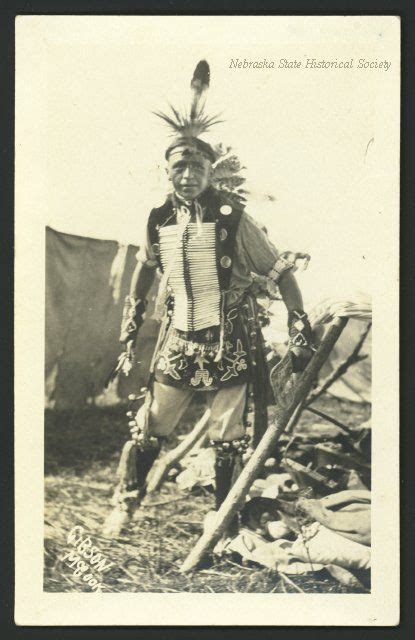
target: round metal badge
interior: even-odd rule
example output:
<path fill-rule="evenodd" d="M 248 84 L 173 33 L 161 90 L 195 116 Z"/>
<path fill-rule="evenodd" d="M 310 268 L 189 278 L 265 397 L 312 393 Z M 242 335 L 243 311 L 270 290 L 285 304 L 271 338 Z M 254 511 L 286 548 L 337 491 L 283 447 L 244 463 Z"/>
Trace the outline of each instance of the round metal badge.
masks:
<path fill-rule="evenodd" d="M 220 208 L 220 213 L 223 215 L 230 215 L 232 212 L 232 207 L 228 205 L 222 205 Z"/>
<path fill-rule="evenodd" d="M 228 268 L 231 266 L 232 262 L 231 258 L 228 256 L 223 256 L 220 261 L 221 266 L 224 268 Z"/>

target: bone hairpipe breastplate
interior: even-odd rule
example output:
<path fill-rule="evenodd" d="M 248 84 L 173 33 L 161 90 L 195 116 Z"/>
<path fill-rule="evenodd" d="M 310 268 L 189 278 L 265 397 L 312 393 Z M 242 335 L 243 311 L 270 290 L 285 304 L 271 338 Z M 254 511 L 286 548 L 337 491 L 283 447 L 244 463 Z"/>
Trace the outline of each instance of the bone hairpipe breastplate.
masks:
<path fill-rule="evenodd" d="M 168 285 L 171 289 L 174 296 L 174 307 L 172 323 L 175 328 L 184 331 L 194 331 L 220 325 L 220 290 L 216 257 L 215 222 L 208 222 L 199 224 L 193 223 L 188 224 L 181 238 L 179 225 L 175 224 L 162 227 L 159 231 L 160 255 L 163 270 L 169 270 Z"/>

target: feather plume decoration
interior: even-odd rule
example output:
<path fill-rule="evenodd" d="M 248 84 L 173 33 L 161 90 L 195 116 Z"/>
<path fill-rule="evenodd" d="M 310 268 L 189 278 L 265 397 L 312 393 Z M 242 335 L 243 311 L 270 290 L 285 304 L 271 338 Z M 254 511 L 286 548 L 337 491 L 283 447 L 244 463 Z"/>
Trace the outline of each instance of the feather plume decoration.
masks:
<path fill-rule="evenodd" d="M 246 180 L 242 173 L 247 168 L 241 164 L 239 159 L 234 153 L 231 147 L 225 147 L 221 144 L 217 144 L 214 149 L 215 155 L 217 159 L 213 166 L 212 185 L 218 190 L 227 195 L 232 204 L 242 204 L 246 202 L 246 196 L 248 193 L 242 186 Z"/>
<path fill-rule="evenodd" d="M 200 60 L 196 67 L 190 85 L 193 95 L 191 105 L 190 116 L 193 120 L 202 108 L 203 111 L 204 104 L 201 99 L 206 97 L 206 93 L 209 87 L 210 79 L 210 68 L 206 60 Z"/>
<path fill-rule="evenodd" d="M 206 60 L 200 60 L 196 67 L 190 85 L 192 95 L 190 109 L 188 113 L 181 113 L 170 104 L 171 113 L 167 114 L 159 111 L 152 113 L 167 123 L 172 130 L 172 135 L 178 135 L 184 137 L 191 137 L 196 138 L 203 133 L 210 129 L 210 127 L 223 121 L 218 119 L 219 115 L 211 116 L 206 115 L 204 111 L 206 95 L 210 82 L 210 67 Z"/>

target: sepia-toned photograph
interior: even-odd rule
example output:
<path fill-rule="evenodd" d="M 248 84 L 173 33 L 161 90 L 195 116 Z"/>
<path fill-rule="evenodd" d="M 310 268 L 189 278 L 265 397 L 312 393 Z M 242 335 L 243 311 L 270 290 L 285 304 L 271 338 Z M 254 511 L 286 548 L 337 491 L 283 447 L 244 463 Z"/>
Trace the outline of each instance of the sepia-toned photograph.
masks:
<path fill-rule="evenodd" d="M 29 472 L 33 487 L 32 556 L 36 558 L 36 592 L 39 599 L 76 593 L 85 616 L 78 624 L 99 623 L 107 594 L 191 596 L 220 597 L 263 593 L 266 612 L 292 601 L 290 624 L 356 624 L 395 624 L 398 616 L 398 414 L 397 403 L 400 30 L 399 19 L 391 16 L 20 16 L 16 22 L 16 204 L 17 316 L 22 338 L 17 357 L 32 353 L 33 368 L 21 375 L 16 444 L 19 478 L 30 463 L 29 447 L 18 447 L 27 436 L 34 460 Z M 28 556 L 28 523 L 17 481 L 17 544 L 25 548 L 15 566 L 22 577 Z M 161 620 L 151 604 L 153 624 L 198 624 L 182 598 L 178 614 L 167 608 Z M 255 605 L 237 618 L 229 610 L 229 624 L 281 624 L 281 617 L 255 615 Z M 299 622 L 295 602 L 299 596 L 314 603 L 329 595 L 336 607 L 307 610 Z M 70 602 L 61 623 L 45 604 L 29 620 L 68 625 Z M 363 596 L 361 614 L 344 622 L 351 596 Z M 122 607 L 112 603 L 101 620 L 122 625 Z M 137 610 L 124 624 L 149 624 L 145 612 Z M 390 594 L 383 619 L 378 584 Z M 20 582 L 22 610 L 30 598 Z M 26 286 L 34 291 L 31 304 L 22 293 Z M 227 624 L 223 612 L 211 624 Z"/>

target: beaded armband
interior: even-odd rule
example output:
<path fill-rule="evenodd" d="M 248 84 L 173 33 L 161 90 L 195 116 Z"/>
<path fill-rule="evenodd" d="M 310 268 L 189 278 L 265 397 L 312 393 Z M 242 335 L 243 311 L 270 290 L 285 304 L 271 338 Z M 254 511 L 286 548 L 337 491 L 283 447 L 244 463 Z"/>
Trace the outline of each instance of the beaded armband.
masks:
<path fill-rule="evenodd" d="M 272 269 L 268 272 L 267 277 L 272 280 L 276 285 L 284 272 L 293 268 L 294 264 L 290 262 L 281 256 L 276 260 L 276 261 Z"/>
<path fill-rule="evenodd" d="M 243 454 L 247 451 L 249 444 L 250 438 L 247 434 L 241 438 L 230 441 L 220 441 L 210 440 L 210 445 L 214 447 L 218 456 L 222 457 L 226 457 L 235 455 L 239 454 Z"/>
<path fill-rule="evenodd" d="M 310 347 L 312 342 L 312 333 L 307 314 L 302 310 L 291 310 L 288 315 L 288 322 L 289 344 L 290 347 Z"/>

